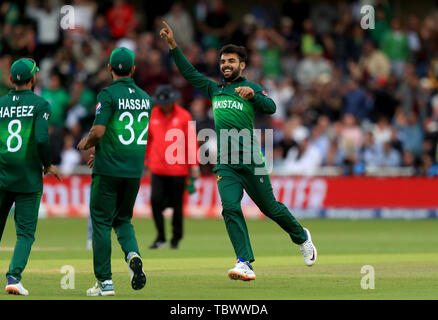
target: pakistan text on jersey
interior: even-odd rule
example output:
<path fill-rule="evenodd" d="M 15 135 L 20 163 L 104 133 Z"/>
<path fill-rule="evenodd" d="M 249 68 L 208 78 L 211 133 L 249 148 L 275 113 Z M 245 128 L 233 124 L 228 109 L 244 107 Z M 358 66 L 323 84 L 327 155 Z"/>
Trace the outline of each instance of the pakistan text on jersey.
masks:
<path fill-rule="evenodd" d="M 33 116 L 33 112 L 34 106 L 9 106 L 7 107 L 0 107 L 0 118 L 4 118 L 23 117 L 31 117 Z"/>
<path fill-rule="evenodd" d="M 219 108 L 229 108 L 243 110 L 243 103 L 234 101 L 232 100 L 221 100 L 219 101 L 214 101 L 214 109 Z"/>
<path fill-rule="evenodd" d="M 133 110 L 150 109 L 150 101 L 146 99 L 125 99 L 119 98 L 118 101 L 118 109 L 120 110 L 124 110 L 128 109 Z"/>

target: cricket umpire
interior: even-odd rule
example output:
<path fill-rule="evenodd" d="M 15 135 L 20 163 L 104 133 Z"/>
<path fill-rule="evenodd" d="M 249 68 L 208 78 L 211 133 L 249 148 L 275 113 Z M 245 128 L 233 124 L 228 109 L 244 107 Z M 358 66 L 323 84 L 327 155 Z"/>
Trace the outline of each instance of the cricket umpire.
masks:
<path fill-rule="evenodd" d="M 157 232 L 157 236 L 150 246 L 151 249 L 157 249 L 167 246 L 163 210 L 169 207 L 173 209 L 172 226 L 172 237 L 169 244 L 172 249 L 177 249 L 180 241 L 183 236 L 183 195 L 190 178 L 194 179 L 198 178 L 200 174 L 197 156 L 197 145 L 196 132 L 191 114 L 177 103 L 181 93 L 170 85 L 162 85 L 157 87 L 156 91 L 152 98 L 153 106 L 149 128 L 148 145 L 146 152 L 145 165 L 151 172 L 151 203 L 154 221 Z"/>

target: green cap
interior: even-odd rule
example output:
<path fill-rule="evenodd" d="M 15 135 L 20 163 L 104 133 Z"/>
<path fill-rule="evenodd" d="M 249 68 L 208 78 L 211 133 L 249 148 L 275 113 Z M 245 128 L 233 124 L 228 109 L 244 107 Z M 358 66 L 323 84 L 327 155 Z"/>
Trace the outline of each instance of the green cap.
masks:
<path fill-rule="evenodd" d="M 135 60 L 134 54 L 132 51 L 124 47 L 120 47 L 113 50 L 110 57 L 110 63 L 111 67 L 115 70 L 125 71 L 129 71 L 134 65 L 134 58 Z"/>
<path fill-rule="evenodd" d="M 21 58 L 13 63 L 10 70 L 11 75 L 14 82 L 24 82 L 30 79 L 35 73 L 39 71 L 39 69 L 36 64 L 36 63 L 33 59 L 27 58 Z"/>

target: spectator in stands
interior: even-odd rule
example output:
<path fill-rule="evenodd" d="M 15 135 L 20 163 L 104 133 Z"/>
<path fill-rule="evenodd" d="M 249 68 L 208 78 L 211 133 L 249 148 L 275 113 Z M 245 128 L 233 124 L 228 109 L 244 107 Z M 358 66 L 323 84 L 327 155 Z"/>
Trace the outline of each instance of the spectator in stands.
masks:
<path fill-rule="evenodd" d="M 192 116 L 194 122 L 195 120 L 196 122 L 196 128 L 197 134 L 200 130 L 205 129 L 214 129 L 214 123 L 213 119 L 209 116 L 207 108 L 207 101 L 204 97 L 200 96 L 196 96 L 190 105 L 189 110 Z"/>
<path fill-rule="evenodd" d="M 42 6 L 38 6 L 38 2 L 34 0 L 28 1 L 27 2 L 25 10 L 26 14 L 36 22 L 37 26 L 37 35 L 38 43 L 36 52 L 37 54 L 35 58 L 38 61 L 47 56 L 51 56 L 61 41 L 60 32 L 60 7 L 56 1 L 45 0 L 42 2 Z"/>
<path fill-rule="evenodd" d="M 49 120 L 49 126 L 60 128 L 64 126 L 65 117 L 70 101 L 70 97 L 67 91 L 62 84 L 60 75 L 56 72 L 53 72 L 50 77 L 50 82 L 49 87 L 43 88 L 41 96 L 49 102 L 51 106 L 51 112 Z"/>
<path fill-rule="evenodd" d="M 216 49 L 214 48 L 207 48 L 203 57 L 202 61 L 196 66 L 199 72 L 200 72 L 208 77 L 213 79 L 216 81 L 220 81 L 221 75 L 220 71 L 217 65 L 218 57 L 218 53 Z"/>
<path fill-rule="evenodd" d="M 373 168 L 378 167 L 380 166 L 380 162 L 379 147 L 376 143 L 375 140 L 374 135 L 372 131 L 367 131 L 365 134 L 364 142 L 362 148 L 361 146 L 360 154 L 360 158 L 366 168 L 373 167 Z"/>
<path fill-rule="evenodd" d="M 371 113 L 371 120 L 376 121 L 380 115 L 385 115 L 389 119 L 393 118 L 398 102 L 395 97 L 395 95 L 391 87 L 391 82 L 390 84 L 391 77 L 387 79 L 382 77 L 378 77 L 377 79 L 370 80 L 369 87 L 370 85 L 370 91 L 373 97 L 373 103 Z"/>
<path fill-rule="evenodd" d="M 108 25 L 104 14 L 97 14 L 94 19 L 93 26 L 91 32 L 92 37 L 93 37 L 98 41 L 106 41 L 110 39 L 111 37 L 111 32 Z"/>
<path fill-rule="evenodd" d="M 288 78 L 284 78 L 284 79 L 276 81 L 271 79 L 267 80 L 263 83 L 264 87 L 269 91 L 269 95 L 271 99 L 275 102 L 277 108 L 276 113 L 271 116 L 278 122 L 283 122 L 287 115 L 287 109 L 289 105 L 294 94 L 294 88 L 293 90 L 292 80 Z"/>
<path fill-rule="evenodd" d="M 332 141 L 331 139 L 325 160 L 323 162 L 323 166 L 334 167 L 341 167 L 343 163 L 345 156 L 343 152 L 339 149 L 339 144 L 337 140 L 333 139 Z"/>
<path fill-rule="evenodd" d="M 390 62 L 386 55 L 376 47 L 372 41 L 369 40 L 364 43 L 362 54 L 359 61 L 359 66 L 361 73 L 362 79 L 369 77 L 377 78 L 382 77 L 386 79 L 389 75 L 391 70 Z"/>
<path fill-rule="evenodd" d="M 258 27 L 255 31 L 254 35 L 249 41 L 249 48 L 254 51 L 257 51 L 260 55 L 262 59 L 263 63 L 263 73 L 265 77 L 277 79 L 281 77 L 282 73 L 281 66 L 281 61 L 283 52 L 287 47 L 287 42 L 277 31 L 272 28 Z"/>
<path fill-rule="evenodd" d="M 340 149 L 346 153 L 344 154 L 357 154 L 357 153 L 362 145 L 363 141 L 363 134 L 362 130 L 358 124 L 356 119 L 354 115 L 350 113 L 346 113 L 343 117 L 341 122 L 339 131 L 340 131 L 339 137 Z"/>
<path fill-rule="evenodd" d="M 75 32 L 76 36 L 80 38 L 82 34 L 86 34 L 91 31 L 93 24 L 93 18 L 96 11 L 96 8 L 94 3 L 88 0 L 73 0 L 73 4 L 75 16 Z"/>
<path fill-rule="evenodd" d="M 203 33 L 202 42 L 203 47 L 213 47 L 219 49 L 227 39 L 227 38 L 231 36 L 235 29 L 235 25 L 228 12 L 223 0 L 211 0 L 211 6 L 209 9 L 204 21 L 198 21 L 198 29 Z"/>
<path fill-rule="evenodd" d="M 322 0 L 317 3 L 311 6 L 310 14 L 310 18 L 315 26 L 316 34 L 321 35 L 327 34 L 332 32 L 335 21 L 337 19 L 338 13 L 335 6 L 327 0 Z"/>
<path fill-rule="evenodd" d="M 317 36 L 315 30 L 314 25 L 311 19 L 305 19 L 303 22 L 303 31 L 301 35 L 300 49 L 303 56 L 305 56 L 312 53 L 313 52 L 315 47 L 318 43 L 317 42 Z"/>
<path fill-rule="evenodd" d="M 252 37 L 256 28 L 256 18 L 251 14 L 248 13 L 243 16 L 242 23 L 235 28 L 233 32 L 229 41 L 230 43 L 241 46 L 246 46 L 249 38 Z"/>
<path fill-rule="evenodd" d="M 406 63 L 405 65 L 403 77 L 395 93 L 395 97 L 399 102 L 402 109 L 405 114 L 408 114 L 416 108 L 420 88 L 419 87 L 420 84 L 419 79 L 416 74 L 414 65 L 411 63 Z"/>
<path fill-rule="evenodd" d="M 175 31 L 175 36 L 179 44 L 183 49 L 191 46 L 194 40 L 194 31 L 192 19 L 188 12 L 184 9 L 183 2 L 177 1 L 172 4 L 170 11 L 162 18 L 170 25 L 172 25 Z"/>
<path fill-rule="evenodd" d="M 263 79 L 263 61 L 261 55 L 257 52 L 253 51 L 250 55 L 249 59 L 248 66 L 245 70 L 245 74 L 246 74 L 248 80 L 260 83 Z"/>
<path fill-rule="evenodd" d="M 435 94 L 431 99 L 430 106 L 430 110 L 428 115 L 424 121 L 425 136 L 438 136 L 438 94 Z"/>
<path fill-rule="evenodd" d="M 429 177 L 433 177 L 438 175 L 438 166 L 434 161 L 433 157 L 429 154 L 428 153 L 424 153 L 421 158 L 421 163 L 419 173 L 421 175 Z"/>
<path fill-rule="evenodd" d="M 308 132 L 302 130 L 302 133 L 294 135 L 294 139 L 297 143 L 297 145 L 289 150 L 283 162 L 282 166 L 283 172 L 288 174 L 303 175 L 311 175 L 315 173 L 320 167 L 323 161 L 323 156 L 320 151 L 315 145 L 311 144 L 311 138 Z"/>
<path fill-rule="evenodd" d="M 420 159 L 415 157 L 413 153 L 410 151 L 404 151 L 402 155 L 402 168 L 406 169 L 410 169 L 412 173 L 412 175 L 420 175 L 420 165 L 421 161 Z"/>
<path fill-rule="evenodd" d="M 85 38 L 81 41 L 74 42 L 73 47 L 73 56 L 76 61 L 80 61 L 87 75 L 91 75 L 95 74 L 98 70 L 100 66 L 100 58 L 99 54 L 101 50 L 101 46 L 100 43 L 92 38 Z"/>
<path fill-rule="evenodd" d="M 64 175 L 69 175 L 73 173 L 75 169 L 81 162 L 81 156 L 79 151 L 75 148 L 74 139 L 75 138 L 71 135 L 68 134 L 64 136 L 64 146 L 61 154 L 60 173 Z"/>
<path fill-rule="evenodd" d="M 412 60 L 412 54 L 409 45 L 408 39 L 405 33 L 402 29 L 401 23 L 398 18 L 393 18 L 391 21 L 391 29 L 383 35 L 380 45 L 382 50 L 391 62 L 391 72 L 393 72 L 397 78 L 401 78 L 403 74 L 405 65 L 408 62 Z"/>
<path fill-rule="evenodd" d="M 380 149 L 379 156 L 379 166 L 382 167 L 399 167 L 401 164 L 401 156 L 398 150 L 393 147 L 391 141 L 387 141 L 383 143 L 383 145 L 378 149 Z"/>
<path fill-rule="evenodd" d="M 420 157 L 422 151 L 423 131 L 422 126 L 415 111 L 411 111 L 407 116 L 401 110 L 396 113 L 394 121 L 394 125 L 396 129 L 404 151 L 411 152 L 416 158 Z"/>
<path fill-rule="evenodd" d="M 386 116 L 382 115 L 383 116 L 380 116 L 376 123 L 373 127 L 372 131 L 374 138 L 375 143 L 379 145 L 383 145 L 386 142 L 391 140 L 392 134 L 392 129 Z"/>
<path fill-rule="evenodd" d="M 139 65 L 134 76 L 136 81 L 144 86 L 141 88 L 147 92 L 154 92 L 159 85 L 167 82 L 168 83 L 170 79 L 168 74 L 164 68 L 160 51 L 153 49 L 147 53 L 145 64 Z"/>
<path fill-rule="evenodd" d="M 296 28 L 292 19 L 286 16 L 285 16 L 281 18 L 280 22 L 279 33 L 287 42 L 287 51 L 292 50 L 290 51 L 298 52 L 300 43 L 300 34 L 295 30 Z"/>
<path fill-rule="evenodd" d="M 273 3 L 269 0 L 262 0 L 253 4 L 251 8 L 249 9 L 249 13 L 254 16 L 254 17 L 259 24 L 264 26 L 268 28 L 274 28 L 279 20 L 279 13 L 276 7 L 271 4 Z"/>
<path fill-rule="evenodd" d="M 330 140 L 327 134 L 328 124 L 328 117 L 322 116 L 318 119 L 318 123 L 312 127 L 311 134 L 311 145 L 318 149 L 319 153 L 321 155 L 323 163 L 326 159 L 329 151 L 330 145 Z"/>
<path fill-rule="evenodd" d="M 70 107 L 67 112 L 66 116 L 65 125 L 67 128 L 71 128 L 78 124 L 80 124 L 84 119 L 88 118 L 88 125 L 91 129 L 92 116 L 93 118 L 92 111 L 96 104 L 96 96 L 94 92 L 85 86 L 85 80 L 77 77 L 73 83 L 71 91 L 71 97 L 69 103 Z"/>
<path fill-rule="evenodd" d="M 391 14 L 387 6 L 378 5 L 375 10 L 375 18 L 374 29 L 370 29 L 370 35 L 372 40 L 376 45 L 380 45 L 381 42 L 383 37 L 390 28 L 390 22 L 391 18 L 390 14 Z"/>
<path fill-rule="evenodd" d="M 359 121 L 368 118 L 371 112 L 372 106 L 372 102 L 367 95 L 365 91 L 359 84 L 357 80 L 351 77 L 345 84 L 345 93 L 343 96 L 343 107 L 342 114 L 351 114 Z"/>
<path fill-rule="evenodd" d="M 10 82 L 9 77 L 9 73 L 8 69 L 10 68 L 11 62 L 11 56 L 6 54 L 2 56 L 0 53 L 0 96 L 6 95 L 9 90 L 10 89 L 8 85 Z"/>
<path fill-rule="evenodd" d="M 332 70 L 330 65 L 322 55 L 323 51 L 321 45 L 315 45 L 312 49 L 299 63 L 297 67 L 297 74 L 296 76 L 298 81 L 305 89 L 309 89 L 314 82 L 323 74 L 332 75 Z"/>
<path fill-rule="evenodd" d="M 131 31 L 136 27 L 135 8 L 124 0 L 114 0 L 113 5 L 106 13 L 106 18 L 111 32 L 111 36 L 116 39 L 119 39 L 124 37 Z"/>

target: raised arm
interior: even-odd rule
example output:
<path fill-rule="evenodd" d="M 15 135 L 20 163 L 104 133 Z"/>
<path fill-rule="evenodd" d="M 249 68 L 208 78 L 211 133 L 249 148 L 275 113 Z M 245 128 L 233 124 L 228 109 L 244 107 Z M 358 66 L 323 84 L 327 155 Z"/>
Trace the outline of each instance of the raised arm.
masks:
<path fill-rule="evenodd" d="M 173 32 L 169 25 L 164 21 L 162 21 L 164 27 L 160 30 L 160 35 L 167 43 L 170 49 L 170 53 L 179 71 L 188 82 L 193 86 L 202 92 L 207 98 L 211 99 L 212 93 L 214 89 L 218 84 L 200 73 L 186 58 L 177 44 L 174 38 Z"/>

